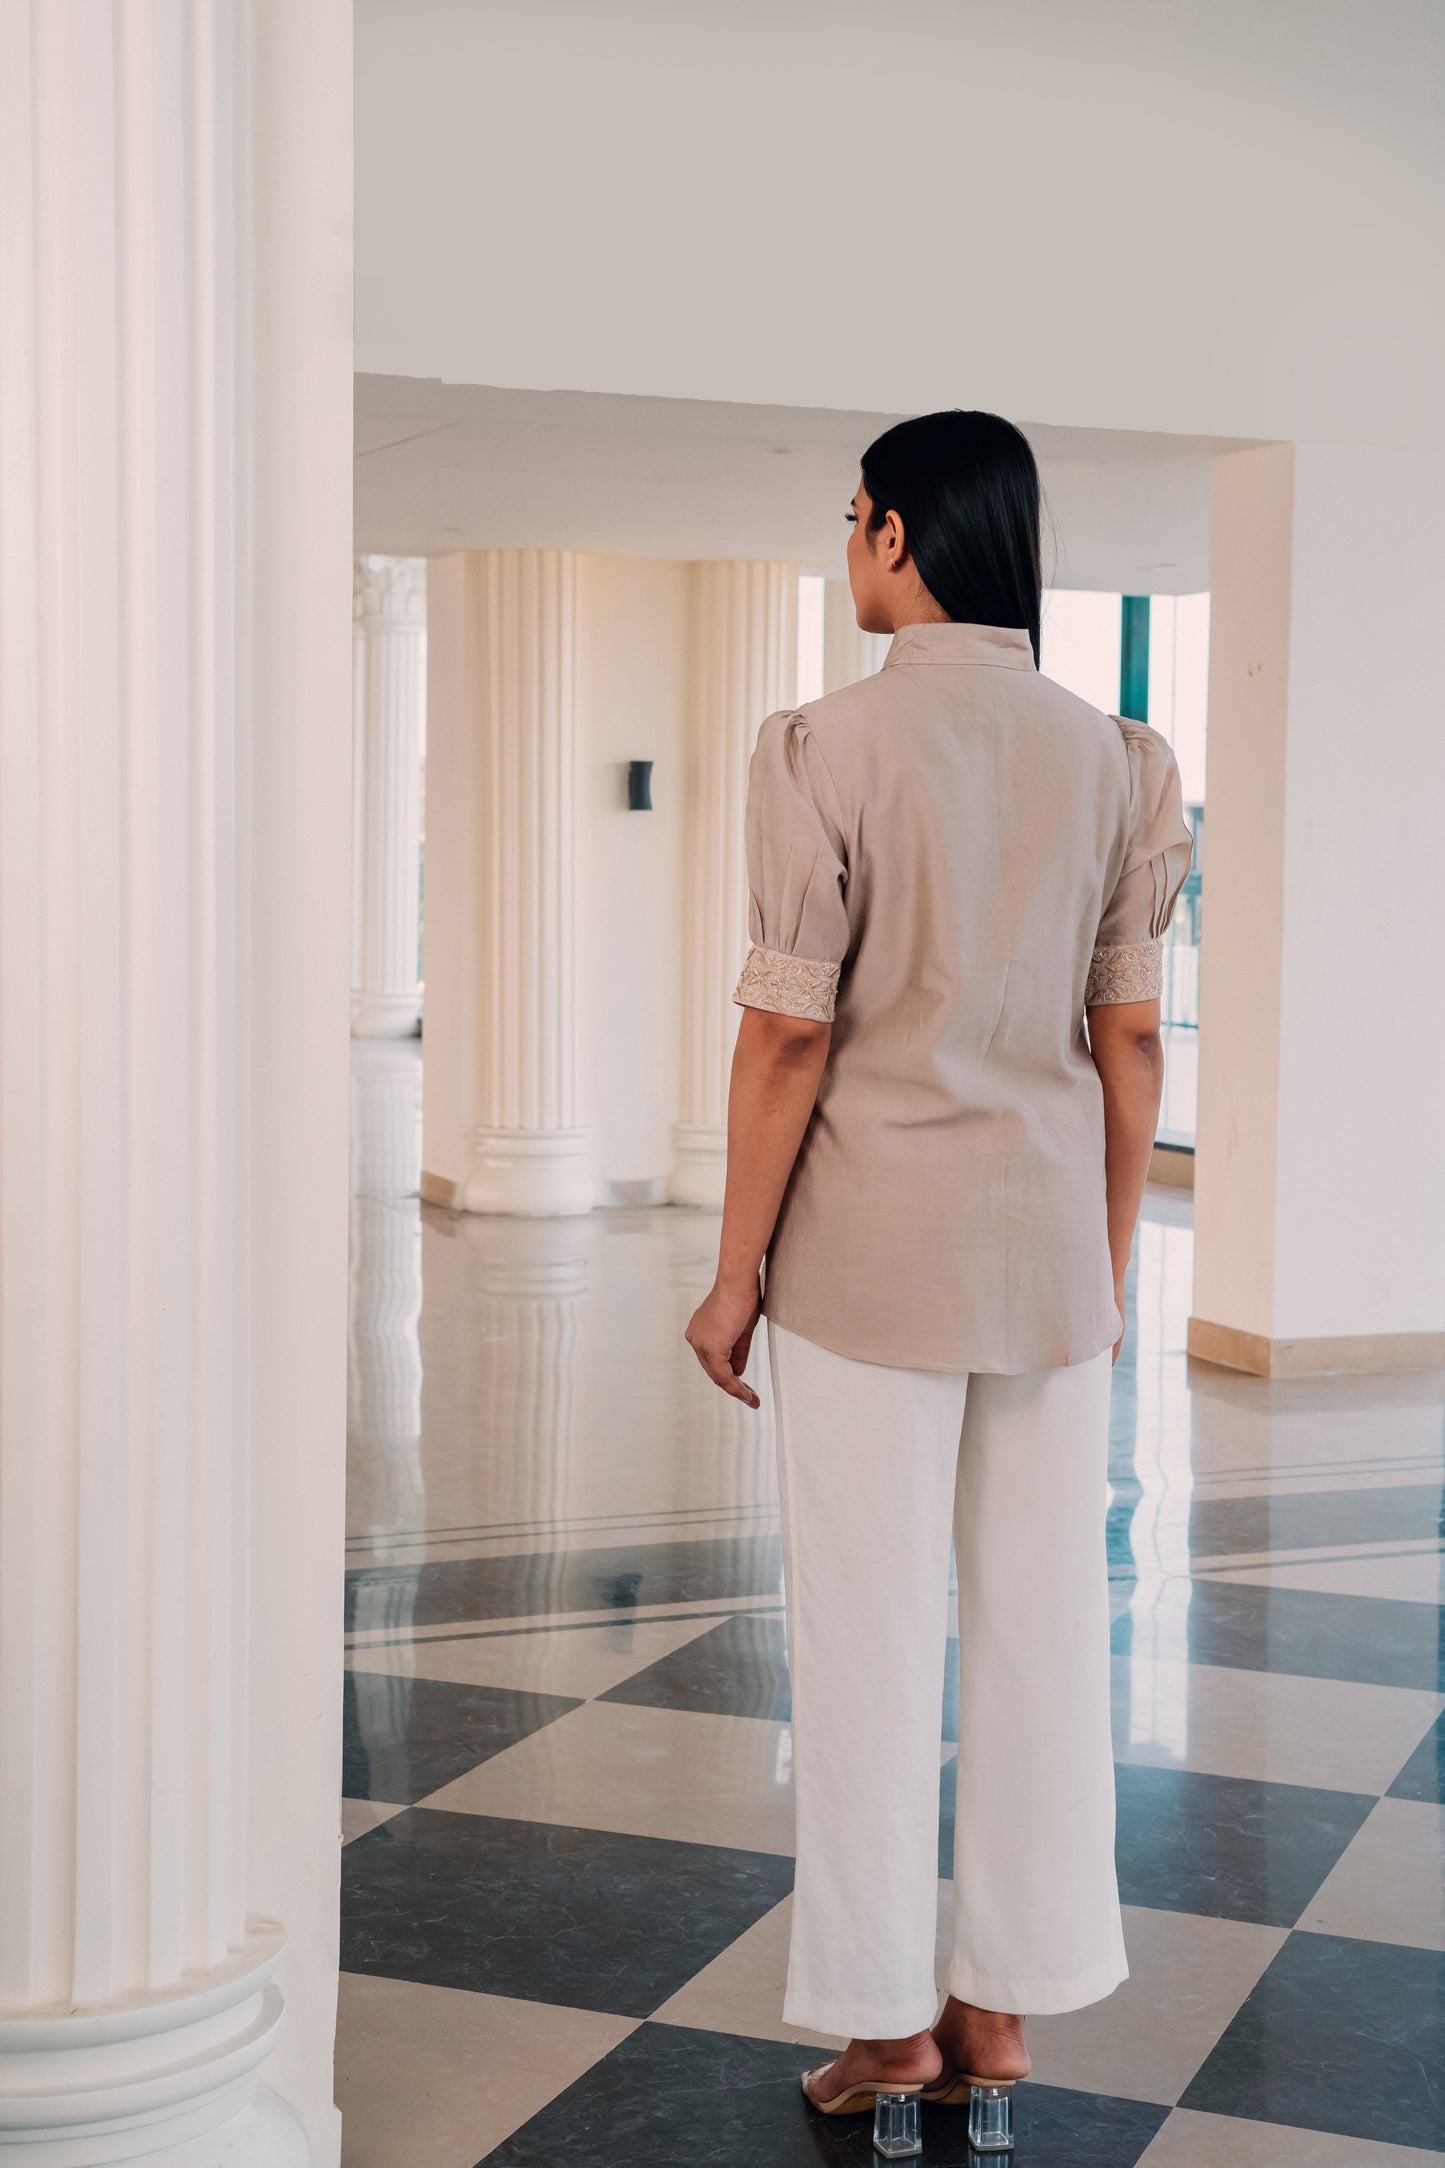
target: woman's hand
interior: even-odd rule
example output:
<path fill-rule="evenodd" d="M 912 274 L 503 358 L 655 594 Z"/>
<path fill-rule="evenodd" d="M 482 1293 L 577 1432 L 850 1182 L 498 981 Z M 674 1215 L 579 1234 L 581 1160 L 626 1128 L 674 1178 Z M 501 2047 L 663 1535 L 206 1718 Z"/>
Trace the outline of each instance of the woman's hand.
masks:
<path fill-rule="evenodd" d="M 758 1395 L 742 1380 L 761 1307 L 757 1279 L 734 1289 L 717 1283 L 693 1315 L 684 1335 L 710 1379 L 725 1392 L 755 1409 L 760 1405 Z"/>
<path fill-rule="evenodd" d="M 1113 1346 L 1112 1363 L 1117 1364 L 1127 1328 L 1126 1291 L 1123 1276 L 1115 1276 L 1114 1295 L 1118 1311 L 1122 1322 L 1120 1334 Z"/>

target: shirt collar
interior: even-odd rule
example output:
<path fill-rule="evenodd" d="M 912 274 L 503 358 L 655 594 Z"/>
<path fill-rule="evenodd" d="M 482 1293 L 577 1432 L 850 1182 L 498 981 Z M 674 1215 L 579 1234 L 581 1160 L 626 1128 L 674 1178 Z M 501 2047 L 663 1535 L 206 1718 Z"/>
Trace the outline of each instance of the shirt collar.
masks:
<path fill-rule="evenodd" d="M 894 633 L 883 667 L 900 662 L 968 664 L 1032 670 L 1035 666 L 1030 637 L 1027 630 L 942 621 L 907 624 Z"/>

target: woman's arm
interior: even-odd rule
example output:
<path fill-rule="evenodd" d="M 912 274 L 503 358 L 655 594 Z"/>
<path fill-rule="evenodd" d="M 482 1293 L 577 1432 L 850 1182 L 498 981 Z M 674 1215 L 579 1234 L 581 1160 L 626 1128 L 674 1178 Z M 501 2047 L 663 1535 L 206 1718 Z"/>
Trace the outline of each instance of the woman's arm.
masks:
<path fill-rule="evenodd" d="M 1087 1012 L 1089 1043 L 1103 1089 L 1106 1149 L 1105 1160 L 1108 1232 L 1116 1302 L 1123 1319 L 1125 1278 L 1157 1127 L 1164 1072 L 1159 1000 L 1092 1005 Z M 1123 1334 L 1113 1347 L 1116 1361 Z"/>
<path fill-rule="evenodd" d="M 782 1198 L 815 1101 L 830 1046 L 833 1025 L 745 1007 L 735 1047 L 729 1090 L 727 1173 L 718 1266 L 714 1287 L 690 1320 L 686 1337 L 706 1372 L 722 1390 L 756 1408 L 759 1397 L 741 1380 L 759 1313 L 759 1271 L 775 1225 Z"/>

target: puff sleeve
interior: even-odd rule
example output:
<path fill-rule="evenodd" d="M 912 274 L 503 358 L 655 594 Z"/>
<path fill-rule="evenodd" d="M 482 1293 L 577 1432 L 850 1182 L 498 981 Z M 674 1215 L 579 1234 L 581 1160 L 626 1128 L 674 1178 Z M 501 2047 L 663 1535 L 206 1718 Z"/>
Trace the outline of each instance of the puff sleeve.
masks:
<path fill-rule="evenodd" d="M 1098 927 L 1085 993 L 1086 1006 L 1158 999 L 1162 989 L 1162 939 L 1192 861 L 1192 837 L 1184 818 L 1179 771 L 1169 744 L 1160 734 L 1133 720 L 1115 718 L 1122 735 L 1129 771 L 1130 829 L 1124 862 Z"/>
<path fill-rule="evenodd" d="M 805 718 L 796 712 L 770 715 L 760 730 L 749 772 L 746 825 L 751 947 L 733 997 L 742 1006 L 824 1022 L 832 1021 L 842 965 L 849 951 L 850 931 L 844 896 L 847 872 L 842 816 L 835 787 Z"/>

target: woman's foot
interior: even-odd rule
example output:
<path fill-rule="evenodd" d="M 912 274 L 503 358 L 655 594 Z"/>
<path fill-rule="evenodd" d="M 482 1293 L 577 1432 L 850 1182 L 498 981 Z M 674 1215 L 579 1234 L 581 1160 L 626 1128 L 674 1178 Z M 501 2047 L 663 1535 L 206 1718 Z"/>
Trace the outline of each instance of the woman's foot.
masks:
<path fill-rule="evenodd" d="M 873 2084 L 907 2086 L 931 2083 L 944 2065 L 932 2032 L 924 2031 L 902 2040 L 853 2040 L 836 2060 L 805 2075 L 804 2089 L 817 2106 L 824 2106 L 854 2088 Z"/>
<path fill-rule="evenodd" d="M 944 2069 L 1001 2082 L 1017 2081 L 1026 2077 L 1032 2067 L 1023 2039 L 1024 2019 L 1018 2016 L 984 2010 L 950 1996 L 931 2033 Z"/>

